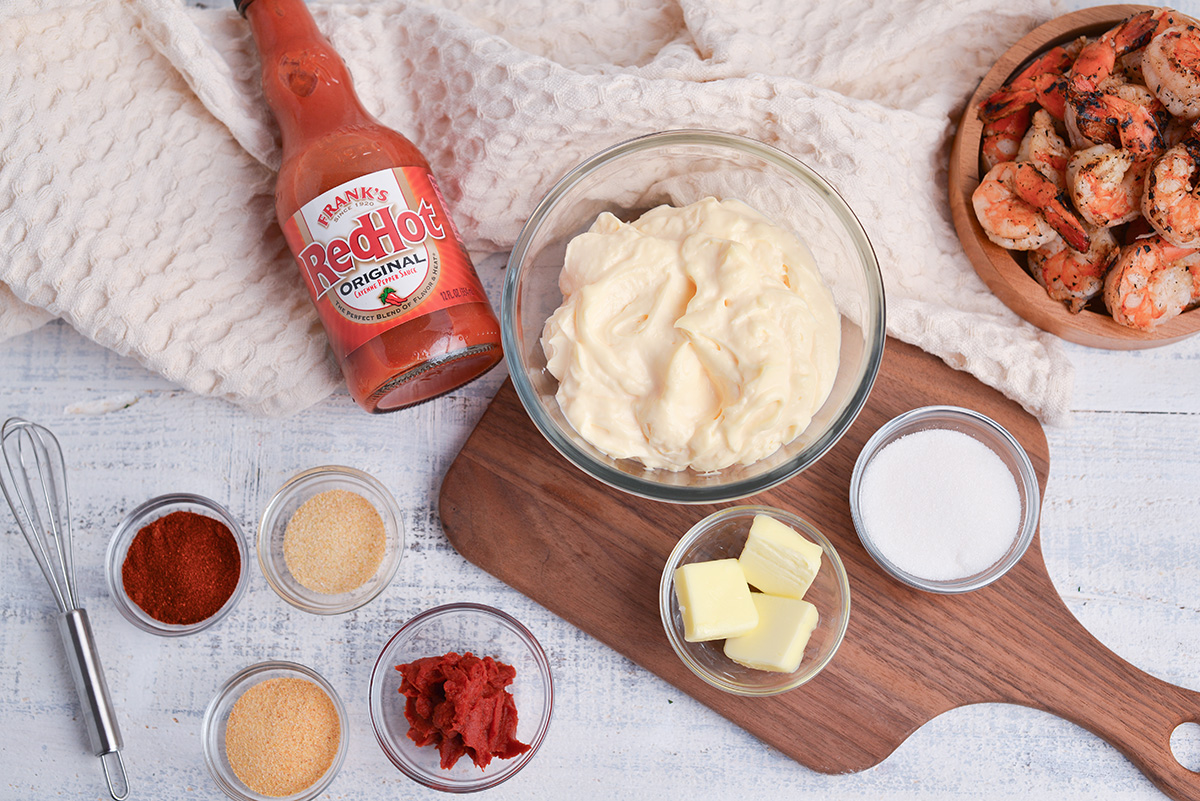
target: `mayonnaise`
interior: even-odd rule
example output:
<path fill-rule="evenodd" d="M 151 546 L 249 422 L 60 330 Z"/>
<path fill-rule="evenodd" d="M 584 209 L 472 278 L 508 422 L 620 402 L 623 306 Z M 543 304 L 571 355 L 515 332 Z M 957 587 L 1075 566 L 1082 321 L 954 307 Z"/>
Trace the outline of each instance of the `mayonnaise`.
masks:
<path fill-rule="evenodd" d="M 758 461 L 801 434 L 829 394 L 838 367 L 841 317 L 807 250 L 795 236 L 739 201 L 707 198 L 682 208 L 659 206 L 628 225 L 603 212 L 588 231 L 569 242 L 559 283 L 565 301 L 546 322 L 541 340 L 549 371 L 560 381 L 556 399 L 569 422 L 584 439 L 614 459 L 633 458 L 654 469 L 710 471 Z"/>

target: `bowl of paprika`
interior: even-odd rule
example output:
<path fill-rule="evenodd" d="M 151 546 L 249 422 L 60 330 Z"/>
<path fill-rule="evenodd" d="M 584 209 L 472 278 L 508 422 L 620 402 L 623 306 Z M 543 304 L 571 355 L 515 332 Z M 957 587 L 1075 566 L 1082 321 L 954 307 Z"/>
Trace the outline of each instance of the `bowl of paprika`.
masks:
<path fill-rule="evenodd" d="M 243 595 L 248 579 L 248 551 L 243 533 L 234 517 L 220 504 L 198 495 L 178 493 L 155 497 L 132 510 L 119 525 L 110 542 L 106 556 L 106 573 L 110 592 L 120 613 L 136 627 L 160 636 L 180 636 L 192 634 L 212 626 L 230 612 Z"/>

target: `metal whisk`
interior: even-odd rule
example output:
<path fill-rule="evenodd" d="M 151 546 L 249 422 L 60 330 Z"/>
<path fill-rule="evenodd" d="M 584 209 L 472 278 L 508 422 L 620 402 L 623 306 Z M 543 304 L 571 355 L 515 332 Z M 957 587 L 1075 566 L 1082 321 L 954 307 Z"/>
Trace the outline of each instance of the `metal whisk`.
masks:
<path fill-rule="evenodd" d="M 100 758 L 110 794 L 117 801 L 124 801 L 128 793 L 128 783 L 120 750 L 123 745 L 86 612 L 79 605 L 76 594 L 69 508 L 64 461 L 59 443 L 46 427 L 13 417 L 0 427 L 0 449 L 3 453 L 0 475 L 0 488 L 54 596 L 59 610 L 58 625 L 87 726 L 91 749 Z"/>

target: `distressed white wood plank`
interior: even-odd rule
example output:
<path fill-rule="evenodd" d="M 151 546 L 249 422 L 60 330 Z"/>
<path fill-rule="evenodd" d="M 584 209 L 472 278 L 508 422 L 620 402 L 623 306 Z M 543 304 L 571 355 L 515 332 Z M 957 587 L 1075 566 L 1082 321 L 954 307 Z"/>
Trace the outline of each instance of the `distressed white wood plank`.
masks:
<path fill-rule="evenodd" d="M 1075 370 L 1075 391 L 1074 408 L 1095 411 L 1110 411 L 1200 414 L 1200 338 L 1193 338 L 1150 350 L 1126 352 L 1112 351 L 1065 343 Z"/>

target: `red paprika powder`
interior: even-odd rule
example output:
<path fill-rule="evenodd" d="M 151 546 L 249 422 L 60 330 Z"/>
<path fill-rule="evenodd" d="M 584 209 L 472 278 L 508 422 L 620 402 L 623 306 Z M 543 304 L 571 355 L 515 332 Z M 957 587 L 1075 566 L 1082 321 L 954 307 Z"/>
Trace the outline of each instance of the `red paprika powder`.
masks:
<path fill-rule="evenodd" d="M 150 617 L 168 625 L 190 625 L 203 621 L 218 612 L 236 589 L 241 569 L 241 557 L 234 535 L 224 523 L 200 514 L 180 510 L 158 519 L 140 529 L 131 543 L 122 566 L 122 583 L 129 598 Z"/>

